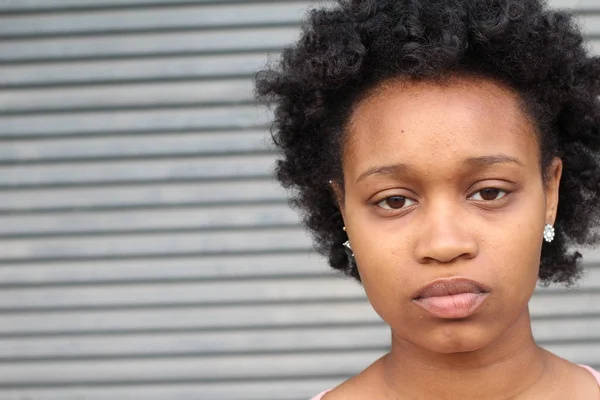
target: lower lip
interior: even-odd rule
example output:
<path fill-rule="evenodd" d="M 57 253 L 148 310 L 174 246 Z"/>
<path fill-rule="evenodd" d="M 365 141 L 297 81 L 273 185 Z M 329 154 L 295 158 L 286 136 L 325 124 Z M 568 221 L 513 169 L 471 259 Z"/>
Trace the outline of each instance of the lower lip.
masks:
<path fill-rule="evenodd" d="M 414 300 L 415 303 L 429 312 L 432 316 L 447 319 L 456 319 L 469 317 L 474 313 L 487 297 L 489 293 L 474 294 L 476 293 L 464 293 L 460 294 L 437 297 L 431 297 L 418 299 Z"/>

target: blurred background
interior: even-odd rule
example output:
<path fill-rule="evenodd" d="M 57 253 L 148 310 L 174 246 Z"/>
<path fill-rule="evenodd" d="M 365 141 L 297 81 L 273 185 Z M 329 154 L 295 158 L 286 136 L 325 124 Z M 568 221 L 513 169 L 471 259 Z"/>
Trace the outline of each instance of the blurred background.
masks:
<path fill-rule="evenodd" d="M 0 400 L 92 399 L 304 400 L 361 370 L 387 350 L 388 332 L 369 306 L 358 284 L 329 272 L 325 260 L 312 253 L 310 241 L 271 176 L 275 155 L 268 145 L 269 112 L 255 106 L 252 94 L 252 74 L 298 37 L 298 24 L 309 3 L 305 1 L 203 0 L 0 0 Z M 539 290 L 531 303 L 536 337 L 542 345 L 571 360 L 600 368 L 600 251 L 585 253 L 590 273 L 574 291 L 558 287 Z M 552 7 L 573 9 L 581 19 L 591 51 L 600 55 L 600 0 L 553 0 Z"/>

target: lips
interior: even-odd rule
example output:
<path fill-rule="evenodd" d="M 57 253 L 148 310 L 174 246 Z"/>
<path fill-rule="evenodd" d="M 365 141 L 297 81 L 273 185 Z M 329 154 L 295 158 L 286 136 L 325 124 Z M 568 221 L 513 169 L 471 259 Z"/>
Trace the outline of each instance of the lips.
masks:
<path fill-rule="evenodd" d="M 463 278 L 453 278 L 449 279 L 439 279 L 432 282 L 420 290 L 414 298 L 413 302 L 424 309 L 432 316 L 440 318 L 449 319 L 465 318 L 471 316 L 483 303 L 489 294 L 488 290 L 481 284 L 469 279 Z"/>

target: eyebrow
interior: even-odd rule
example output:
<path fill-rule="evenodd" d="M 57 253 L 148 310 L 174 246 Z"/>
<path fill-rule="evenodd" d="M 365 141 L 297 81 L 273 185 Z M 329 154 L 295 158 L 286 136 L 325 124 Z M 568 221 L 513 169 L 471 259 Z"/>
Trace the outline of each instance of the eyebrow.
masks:
<path fill-rule="evenodd" d="M 400 164 L 396 164 L 383 166 L 377 166 L 370 168 L 364 172 L 357 178 L 356 182 L 363 180 L 372 175 L 397 175 L 402 173 L 406 173 L 411 171 L 411 167 L 406 164 Z"/>
<path fill-rule="evenodd" d="M 496 155 L 492 155 L 476 157 L 472 157 L 465 160 L 464 163 L 471 166 L 482 167 L 498 164 L 514 163 L 520 166 L 524 166 L 524 164 L 517 158 L 502 154 L 498 154 Z M 398 163 L 393 165 L 377 166 L 370 168 L 364 172 L 357 178 L 356 182 L 361 181 L 372 175 L 397 175 L 410 172 L 413 169 L 407 164 Z"/>
<path fill-rule="evenodd" d="M 465 160 L 465 164 L 482 167 L 497 164 L 514 163 L 520 166 L 526 166 L 517 158 L 502 154 L 498 154 L 496 155 L 490 155 L 486 156 L 476 157 L 469 158 Z"/>

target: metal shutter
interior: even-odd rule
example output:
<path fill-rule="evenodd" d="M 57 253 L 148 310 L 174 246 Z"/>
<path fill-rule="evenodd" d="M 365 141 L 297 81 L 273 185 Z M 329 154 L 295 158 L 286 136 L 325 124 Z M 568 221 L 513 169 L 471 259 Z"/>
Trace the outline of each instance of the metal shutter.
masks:
<path fill-rule="evenodd" d="M 367 366 L 387 348 L 388 332 L 367 303 L 359 286 L 328 271 L 324 261 L 312 253 L 310 241 L 287 206 L 284 192 L 270 178 L 274 155 L 267 145 L 269 113 L 257 109 L 252 100 L 252 73 L 265 64 L 267 52 L 275 58 L 284 45 L 296 39 L 298 22 L 308 3 L 295 1 L 43 0 L 1 1 L 0 9 L 0 399 L 115 399 L 304 400 Z M 547 289 L 539 292 L 531 302 L 536 336 L 544 346 L 574 361 L 600 366 L 600 254 L 595 251 L 589 275 L 579 290 Z M 555 6 L 579 8 L 594 51 L 600 54 L 600 5 L 594 0 L 564 0 Z"/>

